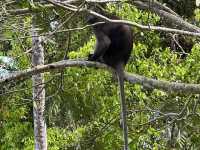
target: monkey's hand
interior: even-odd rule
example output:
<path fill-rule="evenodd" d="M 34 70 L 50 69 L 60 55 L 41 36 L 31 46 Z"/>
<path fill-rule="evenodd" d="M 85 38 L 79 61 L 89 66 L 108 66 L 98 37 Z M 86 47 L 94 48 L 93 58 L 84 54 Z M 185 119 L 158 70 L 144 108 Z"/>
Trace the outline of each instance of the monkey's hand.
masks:
<path fill-rule="evenodd" d="M 94 56 L 93 58 L 94 55 L 93 54 L 89 54 L 88 57 L 88 59 L 86 60 L 91 61 L 95 61 Z"/>
<path fill-rule="evenodd" d="M 104 63 L 103 58 L 102 57 L 98 58 L 96 58 L 94 54 L 90 54 L 89 53 L 88 58 L 87 60 L 90 61 L 94 61 L 102 63 Z"/>

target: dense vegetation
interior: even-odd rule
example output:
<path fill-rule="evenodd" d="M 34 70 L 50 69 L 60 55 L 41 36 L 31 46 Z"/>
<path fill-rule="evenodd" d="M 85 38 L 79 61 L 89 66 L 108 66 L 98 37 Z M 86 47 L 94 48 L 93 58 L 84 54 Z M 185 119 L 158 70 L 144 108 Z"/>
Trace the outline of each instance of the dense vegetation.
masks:
<path fill-rule="evenodd" d="M 45 116 L 47 124 L 48 146 L 49 150 L 65 149 L 70 150 L 78 149 L 85 150 L 120 150 L 122 143 L 122 138 L 120 122 L 120 102 L 118 96 L 118 90 L 116 81 L 112 77 L 111 73 L 105 70 L 85 67 L 72 67 L 61 70 L 45 73 L 46 105 Z M 200 120 L 199 95 L 191 94 L 167 92 L 136 84 L 126 82 L 125 91 L 127 100 L 128 114 L 129 144 L 131 150 L 138 149 L 200 149 Z M 145 31 L 141 29 L 133 27 L 135 40 L 131 58 L 126 68 L 127 72 L 137 74 L 156 79 L 169 81 L 198 84 L 200 79 L 200 46 L 198 38 L 155 31 Z M 19 149 L 32 150 L 34 147 L 34 143 L 32 105 L 32 83 L 30 79 L 13 81 L 0 87 L 0 149 L 5 150 Z M 11 71 L 19 71 L 31 67 L 31 53 L 29 51 L 32 45 L 30 33 L 32 21 L 32 15 L 28 14 L 21 15 L 21 14 L 16 15 L 0 10 L 0 76 L 6 76 Z M 89 27 L 83 30 L 67 31 L 57 32 L 43 44 L 45 51 L 45 64 L 65 59 L 66 54 L 69 59 L 85 58 L 94 48 L 95 39 Z M 18 3 L 16 2 L 9 4 L 0 3 L 6 10 L 27 8 L 31 8 L 31 13 L 36 15 L 38 32 L 44 35 L 54 29 L 51 25 L 54 23 L 61 23 L 65 22 L 59 30 L 65 30 L 85 26 L 85 14 L 77 14 L 72 17 L 72 13 L 57 7 L 52 8 L 45 7 L 36 3 L 29 3 L 24 0 Z M 107 6 L 106 10 L 118 15 L 123 19 L 147 25 L 168 25 L 163 19 L 156 15 L 149 12 L 142 11 L 131 5 L 123 3 L 119 4 L 112 3 Z M 188 3 L 176 4 L 173 9 L 182 16 L 193 23 L 198 26 L 200 18 L 200 9 L 195 8 L 195 2 L 190 5 L 193 9 L 183 12 L 182 9 L 188 6 Z M 168 6 L 172 5 L 169 1 Z M 6 0 L 6 3 L 11 2 Z"/>

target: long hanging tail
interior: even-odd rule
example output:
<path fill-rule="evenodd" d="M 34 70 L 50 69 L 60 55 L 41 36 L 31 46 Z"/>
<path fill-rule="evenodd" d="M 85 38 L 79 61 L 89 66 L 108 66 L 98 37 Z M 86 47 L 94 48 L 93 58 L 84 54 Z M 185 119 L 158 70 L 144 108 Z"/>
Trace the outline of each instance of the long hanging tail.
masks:
<path fill-rule="evenodd" d="M 121 110 L 122 124 L 123 130 L 124 146 L 124 150 L 128 150 L 128 134 L 127 119 L 127 112 L 125 96 L 124 87 L 124 68 L 122 64 L 121 64 L 117 66 L 116 69 L 119 85 L 120 96 L 121 108 Z"/>

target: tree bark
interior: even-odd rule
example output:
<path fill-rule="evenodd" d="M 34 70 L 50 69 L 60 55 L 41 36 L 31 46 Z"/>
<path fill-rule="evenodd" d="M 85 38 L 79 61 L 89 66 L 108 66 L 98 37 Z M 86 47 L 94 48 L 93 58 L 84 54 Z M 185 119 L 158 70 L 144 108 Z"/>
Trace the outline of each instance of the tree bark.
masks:
<path fill-rule="evenodd" d="M 38 73 L 40 74 L 34 75 L 32 76 L 33 88 L 33 112 L 34 126 L 35 146 L 35 150 L 47 150 L 47 143 L 46 126 L 44 113 L 45 107 L 45 92 L 44 81 L 44 77 L 42 73 Z M 37 37 L 38 34 L 34 27 L 34 21 L 33 19 L 32 36 L 32 45 L 33 43 L 32 50 L 32 65 L 33 67 L 44 64 L 44 50 L 41 44 L 41 39 L 38 35 Z"/>

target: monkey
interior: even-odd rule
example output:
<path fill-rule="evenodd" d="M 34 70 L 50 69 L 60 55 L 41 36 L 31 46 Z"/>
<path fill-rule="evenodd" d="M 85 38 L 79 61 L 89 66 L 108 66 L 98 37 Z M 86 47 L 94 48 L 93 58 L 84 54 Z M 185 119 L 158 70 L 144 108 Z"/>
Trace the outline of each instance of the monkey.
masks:
<path fill-rule="evenodd" d="M 92 27 L 95 35 L 96 39 L 95 49 L 93 54 L 89 54 L 88 59 L 88 61 L 98 61 L 106 64 L 115 70 L 118 79 L 120 96 L 121 106 L 121 112 L 122 122 L 123 132 L 124 146 L 124 150 L 128 150 L 128 130 L 126 120 L 126 106 L 124 88 L 124 71 L 125 65 L 126 65 L 131 54 L 131 52 L 133 48 L 133 32 L 130 26 L 123 24 L 108 22 L 104 22 L 106 23 L 96 25 Z M 103 20 L 93 15 L 89 15 L 87 19 L 87 23 L 89 24 L 93 24 L 98 22 L 102 22 Z M 101 12 L 101 14 L 111 19 L 118 20 L 119 20 L 119 17 L 107 13 Z"/>

